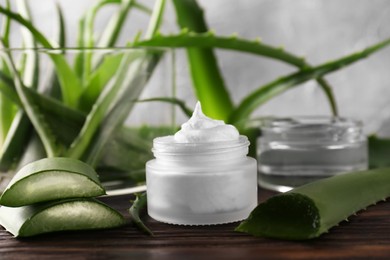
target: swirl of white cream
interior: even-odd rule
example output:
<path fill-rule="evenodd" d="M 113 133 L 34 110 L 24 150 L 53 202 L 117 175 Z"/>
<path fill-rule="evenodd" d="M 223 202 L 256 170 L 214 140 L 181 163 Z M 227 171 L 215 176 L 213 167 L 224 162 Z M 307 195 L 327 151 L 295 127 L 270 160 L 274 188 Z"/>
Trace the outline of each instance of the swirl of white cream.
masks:
<path fill-rule="evenodd" d="M 208 117 L 203 113 L 201 107 L 200 102 L 197 103 L 192 116 L 188 121 L 181 126 L 181 130 L 177 132 L 174 136 L 175 142 L 182 143 L 203 143 L 225 141 L 239 140 L 239 133 L 237 129 L 233 126 L 225 123 L 221 120 L 215 120 Z"/>

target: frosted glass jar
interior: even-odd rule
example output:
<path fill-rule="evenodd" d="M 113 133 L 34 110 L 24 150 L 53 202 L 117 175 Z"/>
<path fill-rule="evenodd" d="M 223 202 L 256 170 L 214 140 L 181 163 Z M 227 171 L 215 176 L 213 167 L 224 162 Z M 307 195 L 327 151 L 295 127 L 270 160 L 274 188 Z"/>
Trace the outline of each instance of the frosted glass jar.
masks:
<path fill-rule="evenodd" d="M 257 206 L 257 164 L 255 159 L 247 157 L 249 142 L 245 136 L 240 136 L 239 140 L 208 143 L 175 143 L 172 136 L 167 136 L 154 139 L 153 146 L 153 152 L 156 159 L 149 161 L 146 165 L 146 172 L 148 203 L 148 214 L 156 220 L 172 224 L 195 225 L 204 225 L 228 223 L 246 219 L 251 211 Z"/>
<path fill-rule="evenodd" d="M 326 117 L 298 117 L 294 118 L 282 118 L 266 121 L 264 125 L 261 129 L 262 135 L 258 140 L 257 147 L 258 151 L 259 173 L 259 185 L 266 188 L 283 192 L 295 187 L 323 178 L 346 172 L 362 170 L 367 169 L 368 163 L 368 156 L 366 136 L 364 135 L 361 122 L 356 121 L 344 118 Z"/>

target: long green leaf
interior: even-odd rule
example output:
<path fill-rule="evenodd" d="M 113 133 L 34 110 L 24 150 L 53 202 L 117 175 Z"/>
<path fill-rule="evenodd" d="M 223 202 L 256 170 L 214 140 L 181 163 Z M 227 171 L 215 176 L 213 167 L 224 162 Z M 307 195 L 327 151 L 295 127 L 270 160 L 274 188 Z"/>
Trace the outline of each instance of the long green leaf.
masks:
<path fill-rule="evenodd" d="M 97 68 L 90 76 L 85 88 L 81 96 L 78 107 L 82 110 L 86 112 L 90 110 L 100 94 L 104 88 L 113 77 L 117 71 L 118 68 L 121 62 L 123 57 L 123 53 L 115 53 L 111 55 L 104 55 L 103 59 L 101 63 Z"/>
<path fill-rule="evenodd" d="M 66 25 L 64 16 L 63 11 L 60 5 L 57 2 L 56 7 L 56 8 L 58 19 L 58 33 L 57 31 L 58 39 L 58 44 L 60 48 L 62 48 L 66 47 Z"/>
<path fill-rule="evenodd" d="M 37 52 L 33 50 L 29 51 L 27 50 L 24 54 L 26 55 L 25 64 L 24 66 L 22 79 L 25 86 L 30 87 L 36 89 L 38 85 L 39 77 L 39 56 Z M 23 43 L 25 48 L 30 49 L 37 49 L 37 44 L 31 32 L 22 26 L 21 31 L 22 29 Z M 32 19 L 31 12 L 30 8 L 25 0 L 18 0 L 16 1 L 18 8 L 19 14 L 25 19 L 32 23 Z"/>
<path fill-rule="evenodd" d="M 162 23 L 166 0 L 157 0 L 155 3 L 155 5 L 150 19 L 148 28 L 145 36 L 146 38 L 147 39 L 153 37 L 158 31 Z"/>
<path fill-rule="evenodd" d="M 11 22 L 9 17 L 5 16 L 3 19 L 3 21 L 1 31 L 1 36 L 4 42 L 4 45 L 7 47 L 9 47 L 10 31 L 11 26 Z M 11 6 L 10 4 L 10 0 L 6 0 L 5 3 L 6 9 L 9 10 L 10 10 Z"/>
<path fill-rule="evenodd" d="M 135 194 L 136 198 L 129 210 L 130 215 L 132 220 L 137 227 L 142 231 L 149 235 L 153 236 L 154 235 L 152 231 L 144 224 L 140 218 L 140 212 L 145 209 L 147 202 L 147 196 L 146 191 L 145 193 L 139 194 Z"/>
<path fill-rule="evenodd" d="M 128 116 L 134 105 L 133 101 L 137 100 L 148 80 L 152 72 L 155 68 L 162 55 L 161 50 L 154 50 L 144 51 L 140 50 L 142 57 L 132 62 L 131 66 L 127 65 L 129 56 L 131 57 L 131 53 L 125 55 L 122 61 L 122 65 L 118 70 L 118 75 L 111 91 L 114 92 L 112 96 L 113 100 L 109 112 L 102 117 L 93 115 L 100 109 L 99 106 L 94 106 L 91 113 L 90 122 L 88 119 L 83 130 L 89 134 L 75 141 L 71 155 L 75 151 L 76 156 L 82 156 L 85 151 L 84 160 L 92 165 L 96 166 L 101 156 L 102 151 L 105 145 L 115 132 L 123 123 Z M 162 17 L 165 4 L 165 0 L 158 0 L 155 4 L 153 11 L 152 17 L 161 17 L 156 19 L 151 19 L 148 29 L 151 32 L 158 32 Z M 95 141 L 88 148 L 88 143 L 92 140 L 95 130 L 99 123 L 95 125 L 99 120 L 101 124 L 99 131 L 95 136 Z M 104 107 L 104 103 L 111 98 L 108 94 L 105 98 L 102 92 L 97 102 L 102 101 L 100 105 Z M 122 84 L 123 86 L 118 89 L 115 85 Z M 93 121 L 94 117 L 96 117 L 96 122 Z M 80 142 L 78 146 L 76 142 Z"/>
<path fill-rule="evenodd" d="M 14 78 L 15 87 L 17 92 L 25 111 L 38 134 L 45 148 L 48 157 L 54 157 L 58 152 L 58 148 L 55 143 L 55 139 L 53 135 L 47 127 L 42 115 L 31 99 L 26 92 L 25 88 L 16 68 L 11 55 L 6 49 L 2 54 L 4 59 L 11 70 Z M 1 46 L 3 49 L 3 42 L 1 41 Z"/>
<path fill-rule="evenodd" d="M 7 94 L 1 91 L 6 87 L 1 81 L 0 83 L 0 91 L 3 93 L 0 93 L 0 146 L 1 148 L 5 140 L 9 129 L 12 123 L 12 120 L 15 114 L 15 107 L 11 100 L 8 99 Z M 4 16 L 2 20 L 2 26 L 0 34 L 3 40 L 6 47 L 10 46 L 9 45 L 10 27 L 10 20 L 8 16 Z M 6 65 L 1 60 L 0 65 L 0 71 L 2 74 L 7 71 Z M 6 0 L 6 8 L 10 10 L 10 4 L 9 0 Z"/>
<path fill-rule="evenodd" d="M 25 149 L 26 144 L 30 138 L 31 128 L 31 124 L 27 116 L 21 109 L 15 116 L 12 121 L 11 126 L 0 150 L 0 171 L 6 172 L 16 167 Z"/>
<path fill-rule="evenodd" d="M 73 71 L 62 54 L 54 51 L 47 53 L 50 57 L 55 65 L 56 69 L 61 85 L 62 94 L 65 104 L 75 108 L 77 104 L 82 91 L 81 84 L 78 78 Z M 49 49 L 53 49 L 53 45 L 46 38 L 35 26 L 25 19 L 19 14 L 10 11 L 0 6 L 0 12 L 7 16 L 11 19 L 21 24 L 32 33 L 36 41 L 40 43 L 44 47 Z"/>
<path fill-rule="evenodd" d="M 156 98 L 151 98 L 139 100 L 136 102 L 163 102 L 173 104 L 178 106 L 187 117 L 191 117 L 193 112 L 193 110 L 187 107 L 184 101 L 177 98 L 169 97 L 154 97 Z"/>
<path fill-rule="evenodd" d="M 237 123 L 242 120 L 246 120 L 257 107 L 279 94 L 306 81 L 320 77 L 356 62 L 389 45 L 390 43 L 390 39 L 386 40 L 367 48 L 361 51 L 341 58 L 337 60 L 320 65 L 312 68 L 308 68 L 273 81 L 261 87 L 247 96 L 233 112 L 229 120 L 230 123 Z"/>
<path fill-rule="evenodd" d="M 118 11 L 111 19 L 104 30 L 101 37 L 97 43 L 97 47 L 110 47 L 114 46 L 119 36 L 124 23 L 125 22 L 130 9 L 133 7 L 134 1 L 132 0 L 122 0 L 121 5 Z"/>
<path fill-rule="evenodd" d="M 145 56 L 134 62 L 127 72 L 129 77 L 124 81 L 125 87 L 123 87 L 113 103 L 113 105 L 108 114 L 107 113 L 95 138 L 95 142 L 92 143 L 86 155 L 85 160 L 92 165 L 96 165 L 101 157 L 101 154 L 106 144 L 116 131 L 123 123 L 128 116 L 134 105 L 136 100 L 138 99 L 144 87 L 148 81 L 152 73 L 161 57 L 161 53 L 149 53 L 152 51 L 146 51 Z"/>
<path fill-rule="evenodd" d="M 390 167 L 390 160 L 389 156 L 390 152 L 390 139 L 388 138 L 381 138 L 374 135 L 375 136 L 369 136 L 368 140 L 369 156 L 368 155 L 369 161 L 369 167 L 372 169 L 377 168 L 381 168 Z"/>
<path fill-rule="evenodd" d="M 108 4 L 120 4 L 122 0 L 100 0 L 95 6 L 91 7 L 79 21 L 79 25 L 77 41 L 77 45 L 81 50 L 75 58 L 75 70 L 78 76 L 83 79 L 86 74 L 84 71 L 84 67 L 86 64 L 86 59 L 87 54 L 83 50 L 83 48 L 89 48 L 94 46 L 94 32 L 93 28 L 95 20 L 97 14 L 101 8 Z"/>
<path fill-rule="evenodd" d="M 118 74 L 113 85 L 109 88 L 105 88 L 102 93 L 99 97 L 88 116 L 84 125 L 80 133 L 76 139 L 75 139 L 67 153 L 68 157 L 80 159 L 87 148 L 90 144 L 93 137 L 100 125 L 105 116 L 106 116 L 116 97 L 123 87 L 124 89 L 128 83 L 129 77 L 133 76 L 129 70 L 130 66 L 135 59 L 139 59 L 139 52 L 133 52 L 126 54 L 122 60 L 121 64 L 118 69 Z"/>
<path fill-rule="evenodd" d="M 156 47 L 154 46 L 177 48 L 191 48 L 195 47 L 200 48 L 218 48 L 249 53 L 282 61 L 302 69 L 310 66 L 305 60 L 304 58 L 298 57 L 280 48 L 278 48 L 262 43 L 258 38 L 252 41 L 237 37 L 237 35 L 233 35 L 228 37 L 216 36 L 212 31 L 201 33 L 190 32 L 187 30 L 183 30 L 179 35 L 170 35 L 164 36 L 159 34 L 150 39 L 142 41 L 135 42 L 133 46 L 137 46 Z M 327 82 L 323 79 L 319 77 L 318 82 L 324 91 L 330 104 L 333 114 L 337 116 L 337 105 L 332 90 Z"/>
<path fill-rule="evenodd" d="M 237 227 L 236 231 L 245 232 L 257 236 L 263 236 L 281 239 L 296 240 L 312 239 L 319 236 L 346 219 L 351 215 L 373 204 L 390 196 L 390 168 L 386 168 L 367 171 L 355 172 L 337 175 L 330 178 L 323 179 L 294 189 L 286 193 L 275 196 L 257 206 L 246 220 Z"/>
<path fill-rule="evenodd" d="M 227 120 L 233 108 L 233 103 L 225 86 L 224 80 L 218 67 L 217 60 L 212 49 L 206 48 L 188 48 L 187 53 L 188 61 L 190 66 L 191 76 L 196 95 L 202 104 L 202 107 L 205 114 L 213 118 Z M 203 11 L 198 5 L 195 0 L 173 0 L 174 6 L 176 11 L 178 22 L 181 28 L 187 28 L 192 31 L 199 32 L 206 32 L 208 29 L 203 16 Z"/>

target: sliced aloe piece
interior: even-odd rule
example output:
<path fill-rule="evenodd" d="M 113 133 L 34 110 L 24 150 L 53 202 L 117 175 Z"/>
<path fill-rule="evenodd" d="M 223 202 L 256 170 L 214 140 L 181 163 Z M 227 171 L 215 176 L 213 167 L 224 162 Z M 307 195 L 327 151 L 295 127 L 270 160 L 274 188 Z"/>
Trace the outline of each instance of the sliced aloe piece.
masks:
<path fill-rule="evenodd" d="M 78 160 L 69 158 L 61 158 L 47 158 L 36 161 L 29 164 L 20 169 L 11 181 L 2 195 L 0 199 L 0 204 L 5 206 L 16 207 L 47 201 L 59 199 L 87 197 L 93 197 L 105 194 L 105 189 L 101 186 L 96 171 L 88 165 Z"/>
<path fill-rule="evenodd" d="M 245 232 L 257 236 L 261 236 L 281 239 L 296 240 L 312 239 L 319 236 L 349 217 L 351 215 L 373 204 L 390 196 L 390 168 L 372 170 L 359 172 L 354 172 L 338 175 L 307 184 L 280 195 L 275 196 L 260 204 L 253 210 L 249 217 L 236 228 L 236 231 Z"/>
<path fill-rule="evenodd" d="M 59 231 L 82 230 L 101 229 L 118 227 L 124 225 L 126 222 L 124 218 L 120 213 L 104 204 L 94 199 L 72 199 L 70 200 L 65 200 L 26 206 L 14 208 L 1 206 L 0 211 L 0 224 L 16 237 L 25 237 L 32 236 L 44 233 Z"/>

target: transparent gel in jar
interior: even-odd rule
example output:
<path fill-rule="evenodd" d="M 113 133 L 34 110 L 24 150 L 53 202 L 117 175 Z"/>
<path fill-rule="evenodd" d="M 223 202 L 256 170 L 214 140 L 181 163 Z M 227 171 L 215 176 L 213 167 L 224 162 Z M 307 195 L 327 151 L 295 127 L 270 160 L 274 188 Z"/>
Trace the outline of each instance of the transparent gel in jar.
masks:
<path fill-rule="evenodd" d="M 250 213 L 257 205 L 257 164 L 255 159 L 247 157 L 249 142 L 245 136 L 240 136 L 238 140 L 201 143 L 175 143 L 173 136 L 167 136 L 154 139 L 153 146 L 153 152 L 156 159 L 149 161 L 146 165 L 147 191 L 148 197 L 148 214 L 156 220 L 171 224 L 194 225 L 206 225 L 227 223 L 242 220 L 248 217 Z"/>
<path fill-rule="evenodd" d="M 368 163 L 367 141 L 362 129 L 362 125 L 360 122 L 344 118 L 328 117 L 299 117 L 295 118 L 286 118 L 274 119 L 267 121 L 261 129 L 263 135 L 258 139 L 259 185 L 265 188 L 283 192 L 304 184 L 323 178 L 347 172 L 363 170 L 367 169 Z"/>

